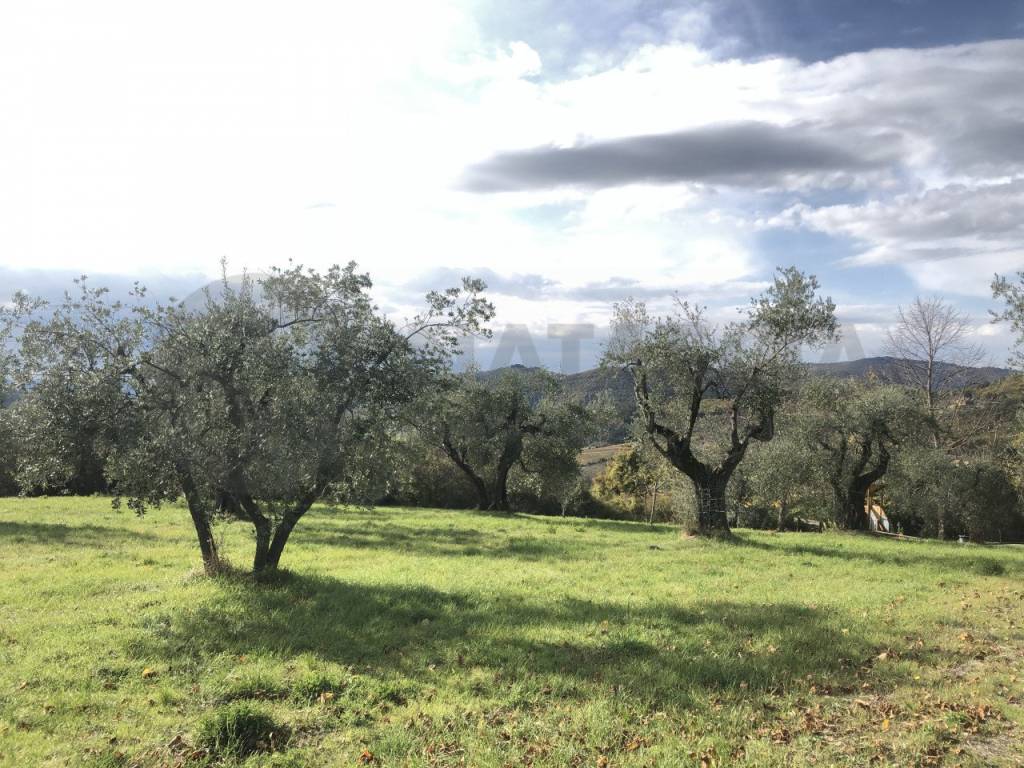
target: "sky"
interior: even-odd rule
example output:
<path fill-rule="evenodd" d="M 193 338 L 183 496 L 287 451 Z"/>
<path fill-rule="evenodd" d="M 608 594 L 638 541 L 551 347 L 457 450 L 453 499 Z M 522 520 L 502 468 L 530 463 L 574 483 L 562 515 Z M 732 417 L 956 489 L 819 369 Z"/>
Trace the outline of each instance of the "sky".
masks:
<path fill-rule="evenodd" d="M 188 296 L 226 269 L 233 274 L 296 262 L 319 268 L 353 260 L 372 276 L 379 305 L 393 316 L 413 314 L 426 290 L 452 285 L 463 275 L 483 276 L 498 310 L 495 340 L 474 353 L 482 368 L 514 361 L 570 370 L 595 364 L 614 302 L 633 295 L 666 312 L 674 296 L 707 305 L 711 316 L 726 322 L 786 264 L 814 273 L 837 304 L 846 343 L 818 354 L 825 360 L 881 353 L 897 308 L 920 296 L 940 296 L 968 313 L 992 364 L 1004 363 L 1012 341 L 1007 329 L 989 323 L 991 277 L 1024 269 L 1024 0 L 829 0 L 601 0 L 419 0 L 407 2 L 175 2 L 38 0 L 0 6 L 0 301 L 17 288 L 52 296 L 80 273 L 120 290 L 141 279 L 155 296 Z"/>

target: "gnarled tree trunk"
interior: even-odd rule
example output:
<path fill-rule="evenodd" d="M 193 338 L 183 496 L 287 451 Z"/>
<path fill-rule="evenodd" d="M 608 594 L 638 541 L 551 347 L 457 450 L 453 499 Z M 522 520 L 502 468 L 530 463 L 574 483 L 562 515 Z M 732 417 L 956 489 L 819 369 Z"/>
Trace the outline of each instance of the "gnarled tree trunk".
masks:
<path fill-rule="evenodd" d="M 726 507 L 726 492 L 731 476 L 744 457 L 751 440 L 766 442 L 772 439 L 774 432 L 774 412 L 770 409 L 759 414 L 758 421 L 741 430 L 738 401 L 733 401 L 730 411 L 730 443 L 725 457 L 720 463 L 713 465 L 700 460 L 694 452 L 691 441 L 700 412 L 702 399 L 710 386 L 699 375 L 693 385 L 688 426 L 684 431 L 678 431 L 658 421 L 651 405 L 646 373 L 638 362 L 632 368 L 635 398 L 646 430 L 656 450 L 676 468 L 690 479 L 694 487 L 697 512 L 695 533 L 705 535 L 730 535 L 730 529 Z"/>
<path fill-rule="evenodd" d="M 272 526 L 270 520 L 264 516 L 260 515 L 260 517 L 253 520 L 256 540 L 255 545 L 255 551 L 253 563 L 253 573 L 259 573 L 267 569 L 272 530 Z"/>
<path fill-rule="evenodd" d="M 859 492 L 853 483 L 850 488 L 833 489 L 833 493 L 837 510 L 837 519 L 846 530 L 857 531 L 869 530 L 869 520 L 865 510 L 865 502 L 867 486 L 863 486 L 862 490 Z"/>
<path fill-rule="evenodd" d="M 726 491 L 732 471 L 718 471 L 703 473 L 703 477 L 691 478 L 694 488 L 697 512 L 696 531 L 701 534 L 710 535 L 730 534 L 726 505 Z"/>
<path fill-rule="evenodd" d="M 492 502 L 491 494 L 487 484 L 468 463 L 465 453 L 455 446 L 447 433 L 442 440 L 442 448 L 444 452 L 463 473 L 470 482 L 477 494 L 478 500 L 477 508 L 482 511 L 490 509 Z"/>
<path fill-rule="evenodd" d="M 508 495 L 508 479 L 511 469 L 522 453 L 522 439 L 516 439 L 507 444 L 499 459 L 495 474 L 493 492 L 489 509 L 496 511 L 508 511 L 510 507 Z"/>
<path fill-rule="evenodd" d="M 869 518 L 865 507 L 868 489 L 886 474 L 890 460 L 890 453 L 884 443 L 878 443 L 878 458 L 876 464 L 869 470 L 865 471 L 873 455 L 873 450 L 870 442 L 866 442 L 862 447 L 852 476 L 844 486 L 833 480 L 833 492 L 837 508 L 837 519 L 847 530 L 862 531 L 870 529 Z"/>
<path fill-rule="evenodd" d="M 327 489 L 327 483 L 320 483 L 304 497 L 300 499 L 292 509 L 285 513 L 275 530 L 267 555 L 266 568 L 271 569 L 277 569 L 284 549 L 294 528 L 298 522 Z"/>

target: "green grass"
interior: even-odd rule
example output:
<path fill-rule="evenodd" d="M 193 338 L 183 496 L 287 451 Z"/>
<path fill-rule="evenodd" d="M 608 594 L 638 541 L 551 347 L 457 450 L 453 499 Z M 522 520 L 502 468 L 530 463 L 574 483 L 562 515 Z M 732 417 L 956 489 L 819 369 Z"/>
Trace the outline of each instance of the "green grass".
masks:
<path fill-rule="evenodd" d="M 0 766 L 323 766 L 327 765 L 562 766 L 1021 765 L 1024 712 L 1024 548 L 902 542 L 847 535 L 739 532 L 735 542 L 688 540 L 667 526 L 428 510 L 317 510 L 298 527 L 283 561 L 291 572 L 263 585 L 240 575 L 203 578 L 187 515 L 171 507 L 140 518 L 112 511 L 106 499 L 0 500 Z M 228 557 L 243 568 L 251 555 L 252 537 L 243 525 L 221 528 Z M 250 733 L 259 733 L 247 758 L 216 750 L 220 733 Z"/>

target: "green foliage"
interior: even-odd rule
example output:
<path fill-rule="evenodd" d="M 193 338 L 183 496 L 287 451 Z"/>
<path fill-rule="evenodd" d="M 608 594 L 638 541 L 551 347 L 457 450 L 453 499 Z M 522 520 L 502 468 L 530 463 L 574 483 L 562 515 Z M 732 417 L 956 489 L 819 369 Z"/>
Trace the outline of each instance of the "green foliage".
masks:
<path fill-rule="evenodd" d="M 196 730 L 196 743 L 214 756 L 243 758 L 258 752 L 272 752 L 282 748 L 287 743 L 290 734 L 287 727 L 275 722 L 273 718 L 263 710 L 249 702 L 237 702 L 219 707 L 201 719 Z"/>
<path fill-rule="evenodd" d="M 594 497 L 623 511 L 629 518 L 649 521 L 670 520 L 673 514 L 671 480 L 669 469 L 661 458 L 655 455 L 648 446 L 646 451 L 642 446 L 633 446 L 613 456 L 607 463 L 603 471 L 594 478 L 591 488 Z"/>
<path fill-rule="evenodd" d="M 387 503 L 430 508 L 464 509 L 474 507 L 478 502 L 478 496 L 466 476 L 429 437 L 419 430 L 408 430 L 401 433 L 397 442 L 393 478 L 389 495 L 386 499 Z"/>
<path fill-rule="evenodd" d="M 1002 301 L 1004 305 L 1000 312 L 993 312 L 993 320 L 999 322 L 1007 322 L 1017 337 L 1014 355 L 1009 362 L 1019 369 L 1024 363 L 1024 337 L 1024 272 L 1017 272 L 1016 277 L 1016 284 L 1005 276 L 996 275 L 991 285 L 994 298 Z"/>
<path fill-rule="evenodd" d="M 742 319 L 717 327 L 709 321 L 703 309 L 680 300 L 674 314 L 651 319 L 644 304 L 631 301 L 617 305 L 603 364 L 627 368 L 633 376 L 640 423 L 657 451 L 693 482 L 698 508 L 697 529 L 704 531 L 728 531 L 725 498 L 728 483 L 753 441 L 767 442 L 774 436 L 776 412 L 794 394 L 801 348 L 822 344 L 836 337 L 835 304 L 817 296 L 818 281 L 794 268 L 780 269 L 771 286 L 761 296 L 754 298 Z"/>
<path fill-rule="evenodd" d="M 868 527 L 863 505 L 868 488 L 883 479 L 889 470 L 895 453 L 902 444 L 919 444 L 927 435 L 928 417 L 910 391 L 901 387 L 836 379 L 816 378 L 806 383 L 792 421 L 794 437 L 801 445 L 815 480 L 832 491 L 832 521 L 843 527 L 855 529 Z"/>
<path fill-rule="evenodd" d="M 920 535 L 950 538 L 962 535 L 976 541 L 1019 540 L 1024 537 L 1024 513 L 1017 490 L 1003 467 L 983 458 L 968 460 L 952 458 L 939 449 L 917 448 L 902 455 L 886 491 L 892 500 L 890 516 L 900 523 L 906 532 Z"/>
<path fill-rule="evenodd" d="M 0 496 L 10 495 L 18 490 L 16 479 L 18 456 L 17 446 L 19 441 L 18 426 L 11 412 L 19 385 L 24 384 L 25 376 L 19 353 L 20 333 L 28 318 L 41 304 L 20 293 L 15 293 L 10 299 L 0 304 Z"/>
<path fill-rule="evenodd" d="M 111 442 L 115 436 L 105 425 L 106 419 L 115 412 L 122 397 L 116 378 L 93 375 L 88 368 L 97 361 L 79 361 L 78 364 L 50 368 L 42 372 L 12 410 L 12 418 L 16 426 L 19 462 L 17 476 L 20 487 L 27 492 L 64 492 L 83 495 L 108 491 L 103 458 L 113 449 Z"/>
<path fill-rule="evenodd" d="M 16 494 L 18 487 L 16 479 L 17 466 L 16 435 L 11 416 L 11 411 L 0 404 L 0 497 Z"/>
<path fill-rule="evenodd" d="M 598 429 L 597 407 L 587 408 L 563 396 L 557 379 L 547 371 L 513 368 L 485 378 L 473 370 L 456 378 L 444 392 L 428 394 L 421 408 L 420 426 L 423 439 L 438 446 L 467 479 L 477 495 L 477 508 L 505 510 L 511 507 L 510 482 L 522 495 L 539 499 L 550 498 L 560 505 L 579 477 L 578 454 Z"/>
<path fill-rule="evenodd" d="M 752 453 L 734 482 L 736 501 L 740 524 L 757 528 L 786 528 L 789 522 L 797 517 L 819 521 L 823 511 L 829 508 L 831 500 L 827 492 L 823 493 L 824 484 L 817 462 L 819 457 L 800 439 L 793 418 L 803 410 L 798 403 L 786 417 L 784 429 L 770 442 L 759 446 Z"/>
<path fill-rule="evenodd" d="M 381 494 L 390 475 L 393 428 L 419 392 L 432 386 L 448 370 L 460 332 L 481 332 L 493 309 L 479 294 L 483 284 L 467 279 L 462 287 L 428 294 L 424 312 L 403 326 L 380 314 L 369 297 L 370 279 L 351 264 L 322 272 L 291 266 L 259 279 L 245 277 L 237 287 L 225 280 L 217 292 L 208 291 L 201 309 L 147 303 L 140 288 L 131 307 L 107 300 L 105 291 L 79 282 L 79 292 L 26 327 L 21 346 L 28 370 L 41 389 L 31 392 L 26 417 L 41 439 L 25 442 L 26 475 L 38 484 L 62 472 L 88 446 L 104 446 L 106 474 L 136 512 L 185 496 L 208 571 L 218 570 L 216 543 L 209 530 L 215 514 L 226 515 L 252 524 L 256 535 L 255 571 L 276 568 L 292 529 L 317 499 L 368 500 Z"/>

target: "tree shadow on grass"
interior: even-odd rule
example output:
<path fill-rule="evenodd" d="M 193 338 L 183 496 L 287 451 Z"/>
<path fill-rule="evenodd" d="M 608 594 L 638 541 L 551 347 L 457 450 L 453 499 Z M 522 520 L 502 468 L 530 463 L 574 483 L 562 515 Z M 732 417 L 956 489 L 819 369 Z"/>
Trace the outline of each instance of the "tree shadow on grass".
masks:
<path fill-rule="evenodd" d="M 713 601 L 684 606 L 659 601 L 638 606 L 582 599 L 533 600 L 514 595 L 444 592 L 425 586 L 371 585 L 290 573 L 273 585 L 230 583 L 204 603 L 144 618 L 127 644 L 130 655 L 202 674 L 204 660 L 221 654 L 237 656 L 268 653 L 287 658 L 301 653 L 375 673 L 399 674 L 414 684 L 430 685 L 447 670 L 463 678 L 468 669 L 487 670 L 505 686 L 556 683 L 570 695 L 586 696 L 593 685 L 608 687 L 636 704 L 657 708 L 684 707 L 700 693 L 783 689 L 813 672 L 837 685 L 848 679 L 854 667 L 875 653 L 857 632 L 844 632 L 821 611 L 790 602 L 767 605 Z"/>
<path fill-rule="evenodd" d="M 676 534 L 677 528 L 667 525 L 649 525 L 632 522 L 474 510 L 442 510 L 447 515 L 456 514 L 468 524 L 425 526 L 420 519 L 405 521 L 401 508 L 382 508 L 381 511 L 362 509 L 338 509 L 336 515 L 320 514 L 307 518 L 294 534 L 295 540 L 305 539 L 305 546 L 342 547 L 404 552 L 432 556 L 480 556 L 534 561 L 543 559 L 572 560 L 579 559 L 603 544 L 579 539 L 549 538 L 543 533 L 533 536 L 511 535 L 502 538 L 503 530 L 479 530 L 471 526 L 474 519 L 485 519 L 543 526 L 556 533 L 577 529 L 607 531 L 611 533 Z M 415 512 L 431 512 L 420 508 Z"/>
<path fill-rule="evenodd" d="M 662 534 L 679 533 L 679 526 L 660 523 L 652 524 L 639 521 L 619 520 L 585 517 L 570 517 L 530 515 L 516 515 L 516 520 L 535 523 L 545 523 L 558 526 L 564 526 L 572 528 L 596 529 L 617 534 L 621 533 L 644 534 Z"/>
<path fill-rule="evenodd" d="M 495 558 L 514 558 L 522 560 L 558 559 L 562 561 L 581 558 L 588 546 L 578 541 L 571 542 L 533 537 L 501 537 L 494 532 L 459 526 L 426 526 L 418 524 L 403 525 L 400 519 L 386 519 L 364 520 L 357 525 L 347 526 L 313 520 L 306 521 L 301 528 L 297 528 L 294 539 L 307 538 L 303 545 L 313 547 L 337 547 L 363 549 L 378 549 L 390 552 L 405 552 L 433 556 L 483 556 Z"/>
<path fill-rule="evenodd" d="M 117 544 L 132 542 L 156 540 L 157 536 L 148 533 L 107 526 L 53 523 L 31 523 L 8 521 L 0 521 L 0 543 L 60 545 L 96 548 L 104 548 Z"/>
<path fill-rule="evenodd" d="M 874 551 L 870 551 L 846 546 L 846 538 L 850 544 L 860 543 L 868 539 L 856 534 L 830 537 L 835 545 L 811 544 L 787 538 L 793 535 L 784 533 L 772 538 L 754 537 L 741 532 L 735 532 L 728 542 L 738 546 L 768 551 L 778 555 L 826 557 L 854 561 L 864 561 L 884 565 L 907 566 L 924 564 L 938 566 L 953 573 L 967 573 L 989 575 L 1006 572 L 1024 572 L 1024 557 L 1001 557 L 992 549 L 971 549 L 941 553 L 935 552 L 930 544 L 919 542 L 879 539 L 870 539 L 879 545 Z"/>

